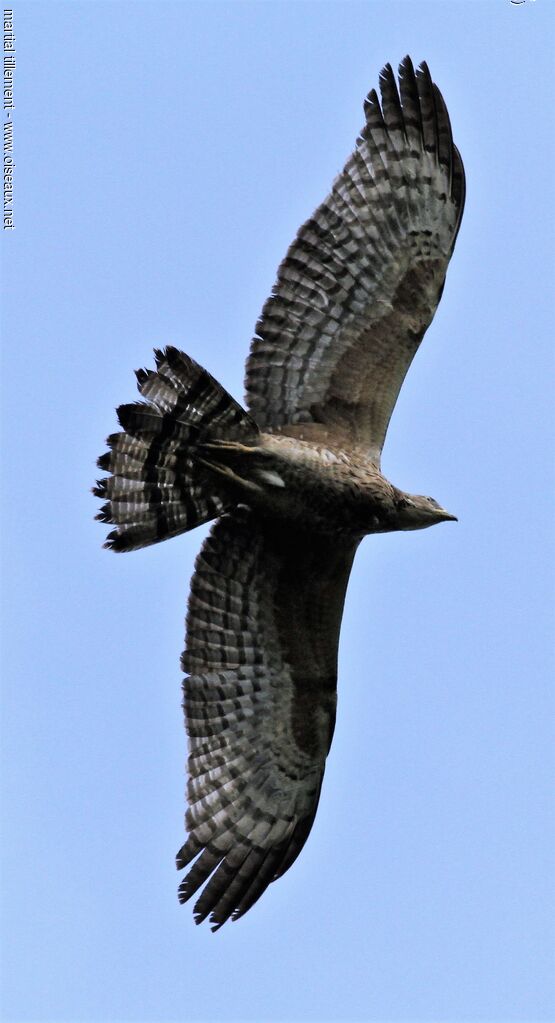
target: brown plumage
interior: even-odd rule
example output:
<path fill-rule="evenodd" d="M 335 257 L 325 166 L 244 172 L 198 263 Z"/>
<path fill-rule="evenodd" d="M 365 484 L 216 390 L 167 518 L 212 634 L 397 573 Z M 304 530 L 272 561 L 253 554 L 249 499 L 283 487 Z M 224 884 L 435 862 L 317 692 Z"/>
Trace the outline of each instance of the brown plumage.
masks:
<path fill-rule="evenodd" d="M 174 347 L 156 353 L 156 371 L 138 371 L 138 385 L 143 401 L 117 410 L 123 431 L 108 438 L 110 449 L 98 462 L 111 475 L 99 482 L 95 492 L 106 500 L 98 518 L 115 525 L 105 545 L 119 551 L 154 543 L 217 518 L 196 562 L 187 615 L 184 704 L 189 741 L 188 838 L 177 857 L 178 868 L 190 867 L 178 891 L 183 902 L 204 887 L 194 907 L 197 923 L 209 916 L 215 928 L 247 911 L 270 883 L 286 871 L 301 850 L 314 820 L 335 721 L 338 638 L 348 578 L 357 547 L 364 534 L 424 527 L 453 518 L 432 499 L 406 494 L 388 482 L 379 469 L 381 452 L 389 420 L 405 374 L 437 307 L 464 206 L 464 170 L 452 138 L 447 109 L 424 63 L 415 72 L 408 56 L 399 68 L 399 90 L 389 64 L 380 76 L 381 104 L 373 90 L 365 102 L 366 121 L 354 151 L 325 201 L 301 228 L 278 271 L 276 283 L 259 320 L 247 364 L 247 413 L 207 372 Z"/>

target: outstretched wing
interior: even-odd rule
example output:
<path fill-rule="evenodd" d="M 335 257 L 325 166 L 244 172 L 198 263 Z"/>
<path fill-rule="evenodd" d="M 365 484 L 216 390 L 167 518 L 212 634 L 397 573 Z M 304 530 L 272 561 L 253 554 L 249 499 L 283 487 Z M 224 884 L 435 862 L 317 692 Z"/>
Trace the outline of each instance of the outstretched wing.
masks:
<path fill-rule="evenodd" d="M 319 424 L 295 429 L 308 439 L 330 428 L 379 459 L 389 420 L 406 372 L 437 307 L 463 211 L 465 189 L 463 164 L 453 143 L 447 108 L 424 62 L 415 72 L 408 56 L 399 67 L 399 91 L 390 64 L 380 74 L 381 105 L 373 89 L 365 102 L 366 122 L 352 154 L 326 200 L 300 230 L 279 269 L 276 284 L 262 311 L 247 363 L 246 394 L 247 404 L 261 428 L 278 429 L 294 424 Z"/>
<path fill-rule="evenodd" d="M 314 819 L 335 720 L 337 648 L 344 597 L 356 544 L 346 546 L 263 523 L 248 509 L 241 507 L 217 521 L 198 556 L 189 603 L 184 670 L 191 673 L 184 683 L 184 704 L 189 742 L 189 768 L 187 826 L 189 837 L 176 859 L 180 869 L 197 857 L 178 890 L 183 903 L 208 881 L 194 908 L 197 923 L 210 914 L 214 929 L 246 912 L 275 878 L 283 874 L 296 858 L 308 835 Z"/>

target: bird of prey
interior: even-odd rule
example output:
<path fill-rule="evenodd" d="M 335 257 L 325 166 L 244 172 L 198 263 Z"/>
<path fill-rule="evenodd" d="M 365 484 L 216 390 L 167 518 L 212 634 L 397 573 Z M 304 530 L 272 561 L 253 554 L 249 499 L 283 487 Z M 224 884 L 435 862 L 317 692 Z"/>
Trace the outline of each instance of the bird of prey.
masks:
<path fill-rule="evenodd" d="M 279 268 L 276 282 L 257 323 L 246 366 L 246 410 L 206 371 L 174 346 L 155 352 L 156 369 L 136 372 L 141 400 L 117 409 L 121 431 L 108 437 L 109 450 L 98 462 L 109 475 L 98 482 L 95 493 L 106 501 L 97 518 L 114 525 L 105 546 L 123 552 L 161 541 L 216 519 L 197 559 L 189 596 L 184 671 L 184 706 L 189 745 L 186 827 L 189 836 L 177 855 L 177 868 L 190 868 L 178 888 L 182 903 L 197 893 L 194 915 L 197 923 L 209 916 L 213 929 L 244 914 L 297 857 L 313 825 L 335 723 L 338 637 L 348 579 L 358 544 L 366 534 L 423 528 L 455 518 L 431 498 L 404 493 L 381 475 L 380 458 L 386 431 L 403 379 L 437 308 L 463 212 L 465 189 L 463 163 L 453 140 L 446 105 L 424 62 L 415 70 L 409 56 L 399 66 L 398 85 L 390 64 L 380 74 L 381 103 L 374 89 L 364 102 L 365 122 L 353 151 L 326 198 L 299 231 Z"/>

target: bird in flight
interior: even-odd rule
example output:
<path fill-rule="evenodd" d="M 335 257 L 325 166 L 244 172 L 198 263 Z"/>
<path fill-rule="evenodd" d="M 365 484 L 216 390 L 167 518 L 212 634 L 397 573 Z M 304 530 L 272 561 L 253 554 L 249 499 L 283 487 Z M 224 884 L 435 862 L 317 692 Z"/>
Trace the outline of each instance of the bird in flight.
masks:
<path fill-rule="evenodd" d="M 373 89 L 364 103 L 365 121 L 355 147 L 327 197 L 300 229 L 279 268 L 276 282 L 257 323 L 246 366 L 246 410 L 206 371 L 174 346 L 155 352 L 156 369 L 136 372 L 141 400 L 117 409 L 121 430 L 108 438 L 109 451 L 97 463 L 107 474 L 94 490 L 105 502 L 97 518 L 114 526 L 104 545 L 115 551 L 137 550 L 216 519 L 196 561 L 189 598 L 186 628 L 184 707 L 189 746 L 186 827 L 189 836 L 177 855 L 177 868 L 189 868 L 178 890 L 182 903 L 196 894 L 195 922 L 209 918 L 214 930 L 248 911 L 269 885 L 288 870 L 305 843 L 314 821 L 335 723 L 338 639 L 347 584 L 356 549 L 366 534 L 423 528 L 455 518 L 432 498 L 402 492 L 381 474 L 380 459 L 387 428 L 402 382 L 440 300 L 464 207 L 465 177 L 444 101 L 424 62 L 415 70 L 408 55 L 399 66 L 398 85 L 390 64 L 380 72 L 381 101 Z"/>

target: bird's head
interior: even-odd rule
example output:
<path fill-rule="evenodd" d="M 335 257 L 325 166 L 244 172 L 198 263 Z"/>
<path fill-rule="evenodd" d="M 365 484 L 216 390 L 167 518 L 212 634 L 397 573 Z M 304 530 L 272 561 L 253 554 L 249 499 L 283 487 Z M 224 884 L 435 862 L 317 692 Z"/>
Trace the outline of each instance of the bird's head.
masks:
<path fill-rule="evenodd" d="M 395 501 L 397 516 L 397 528 L 401 530 L 407 530 L 422 529 L 443 521 L 458 521 L 456 517 L 447 511 L 433 498 L 417 495 L 406 494 L 398 490 Z"/>

